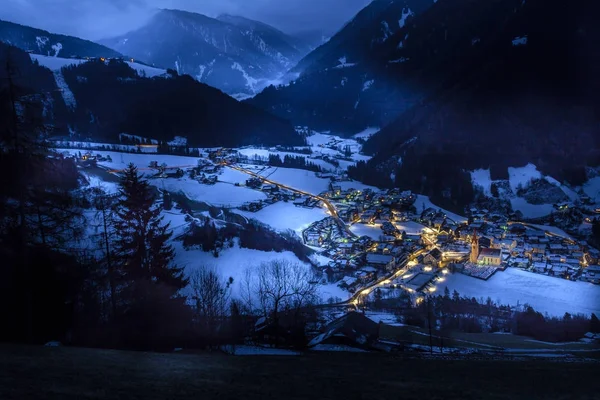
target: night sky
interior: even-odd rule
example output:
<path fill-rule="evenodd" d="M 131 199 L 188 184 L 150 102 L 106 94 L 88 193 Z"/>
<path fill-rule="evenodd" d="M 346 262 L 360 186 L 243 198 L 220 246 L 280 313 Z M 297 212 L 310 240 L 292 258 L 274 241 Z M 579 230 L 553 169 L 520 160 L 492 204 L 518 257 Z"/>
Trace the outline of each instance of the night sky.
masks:
<path fill-rule="evenodd" d="M 215 17 L 222 13 L 238 15 L 268 23 L 288 33 L 319 30 L 328 36 L 336 31 L 372 0 L 1 0 L 0 19 L 6 20 L 45 29 L 55 33 L 67 34 L 93 40 L 119 35 L 138 27 L 150 18 L 157 8 L 179 9 L 196 12 Z"/>

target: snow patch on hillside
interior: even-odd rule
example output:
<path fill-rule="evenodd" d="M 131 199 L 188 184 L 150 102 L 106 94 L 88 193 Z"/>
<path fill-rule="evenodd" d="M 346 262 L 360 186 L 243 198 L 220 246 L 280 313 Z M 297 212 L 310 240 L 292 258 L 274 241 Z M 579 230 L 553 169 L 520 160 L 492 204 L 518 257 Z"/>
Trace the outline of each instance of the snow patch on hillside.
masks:
<path fill-rule="evenodd" d="M 374 84 L 375 80 L 368 80 L 363 83 L 363 86 L 362 91 L 365 91 L 371 88 L 372 85 Z"/>
<path fill-rule="evenodd" d="M 58 57 L 59 53 L 62 49 L 62 44 L 60 43 L 56 43 L 56 44 L 51 46 L 55 53 L 54 52 L 54 57 Z"/>
<path fill-rule="evenodd" d="M 381 28 L 383 36 L 381 39 L 381 40 L 385 42 L 389 37 L 393 35 L 393 31 L 390 29 L 389 25 L 386 21 L 382 21 L 381 24 L 382 28 Z"/>
<path fill-rule="evenodd" d="M 199 73 L 196 77 L 197 80 L 200 81 L 201 81 L 207 66 L 201 65 L 199 67 Z"/>
<path fill-rule="evenodd" d="M 380 127 L 367 127 L 366 129 L 352 136 L 355 138 L 359 138 L 366 139 L 372 136 L 380 131 Z"/>
<path fill-rule="evenodd" d="M 241 72 L 246 82 L 246 87 L 252 91 L 253 93 L 256 92 L 256 86 L 258 82 L 258 80 L 250 76 L 238 62 L 234 62 L 232 66 L 231 67 L 232 69 Z"/>
<path fill-rule="evenodd" d="M 409 17 L 414 15 L 414 14 L 410 8 L 404 8 L 402 11 L 402 15 L 399 21 L 399 27 L 402 28 L 404 27 L 408 18 Z"/>
<path fill-rule="evenodd" d="M 492 182 L 490 173 L 490 169 L 479 169 L 477 170 L 471 171 L 471 178 L 473 186 L 477 186 L 481 187 L 485 195 L 489 197 L 491 196 L 491 186 Z"/>
<path fill-rule="evenodd" d="M 515 46 L 522 46 L 527 44 L 528 38 L 526 34 L 525 36 L 517 37 L 515 37 L 512 41 L 512 45 Z"/>
<path fill-rule="evenodd" d="M 71 109 L 75 109 L 77 105 L 75 97 L 73 93 L 64 79 L 63 73 L 59 70 L 53 71 L 54 78 L 58 88 L 60 89 L 62 97 L 67 107 Z"/>
<path fill-rule="evenodd" d="M 525 166 L 516 168 L 510 167 L 508 168 L 509 178 L 510 185 L 513 192 L 516 193 L 519 186 L 524 188 L 528 186 L 530 182 L 534 179 L 540 179 L 542 175 L 534 164 L 530 163 Z"/>
<path fill-rule="evenodd" d="M 38 50 L 41 51 L 44 46 L 46 45 L 50 38 L 42 36 L 44 37 L 37 36 L 36 39 L 36 45 L 38 46 Z"/>
<path fill-rule="evenodd" d="M 333 68 L 335 69 L 339 69 L 348 67 L 352 67 L 356 65 L 356 63 L 349 63 L 347 62 L 347 58 L 348 57 L 344 56 L 338 59 L 339 64 Z"/>
<path fill-rule="evenodd" d="M 410 60 L 410 58 L 402 57 L 401 58 L 393 60 L 388 61 L 388 63 L 392 64 L 403 63 Z"/>
<path fill-rule="evenodd" d="M 583 186 L 583 189 L 584 193 L 597 203 L 600 203 L 600 177 L 595 177 L 591 179 Z"/>

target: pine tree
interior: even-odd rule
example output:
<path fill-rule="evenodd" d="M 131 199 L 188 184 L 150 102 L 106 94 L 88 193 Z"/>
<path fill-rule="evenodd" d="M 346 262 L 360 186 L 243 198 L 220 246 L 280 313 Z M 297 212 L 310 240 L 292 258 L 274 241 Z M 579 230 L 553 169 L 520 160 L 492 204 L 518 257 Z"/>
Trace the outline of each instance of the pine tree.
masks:
<path fill-rule="evenodd" d="M 173 266 L 174 248 L 166 242 L 171 238 L 172 233 L 169 229 L 169 223 L 164 224 L 160 208 L 155 204 L 156 194 L 147 181 L 140 176 L 135 166 L 131 163 L 123 174 L 125 174 L 120 184 L 120 198 L 118 203 L 115 227 L 119 237 L 116 246 L 116 252 L 127 286 L 133 286 L 134 297 L 133 301 L 139 300 L 139 296 L 146 296 L 150 294 L 141 292 L 139 288 L 144 287 L 146 292 L 149 290 L 148 281 L 167 289 L 167 293 L 171 298 L 181 289 L 186 286 L 187 282 L 183 275 L 183 269 Z"/>

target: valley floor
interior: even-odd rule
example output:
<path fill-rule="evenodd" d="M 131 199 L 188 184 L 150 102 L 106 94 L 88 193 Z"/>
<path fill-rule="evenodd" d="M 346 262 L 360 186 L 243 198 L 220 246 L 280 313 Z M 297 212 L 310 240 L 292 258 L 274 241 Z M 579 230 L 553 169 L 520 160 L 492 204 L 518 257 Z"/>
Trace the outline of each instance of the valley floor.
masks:
<path fill-rule="evenodd" d="M 598 399 L 600 381 L 596 379 L 596 364 L 575 360 L 568 364 L 536 360 L 516 362 L 507 360 L 473 359 L 432 359 L 364 353 L 321 352 L 297 356 L 229 356 L 215 353 L 189 354 L 164 354 L 71 348 L 58 348 L 0 345 L 0 398 L 5 399 L 122 399 L 243 399 L 375 399 L 393 398 L 414 399 L 569 399 Z"/>

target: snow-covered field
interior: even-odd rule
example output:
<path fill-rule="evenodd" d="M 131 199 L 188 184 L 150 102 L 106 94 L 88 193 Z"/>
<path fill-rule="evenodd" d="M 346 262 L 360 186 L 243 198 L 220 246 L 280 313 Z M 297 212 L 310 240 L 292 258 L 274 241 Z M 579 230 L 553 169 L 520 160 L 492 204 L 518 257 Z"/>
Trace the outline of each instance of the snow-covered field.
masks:
<path fill-rule="evenodd" d="M 266 159 L 268 159 L 270 155 L 278 155 L 283 162 L 285 156 L 288 155 L 294 157 L 303 157 L 306 161 L 320 166 L 323 172 L 332 172 L 339 169 L 346 170 L 350 165 L 354 165 L 354 162 L 350 162 L 342 160 L 337 160 L 341 163 L 339 168 L 324 160 L 310 157 L 312 155 L 288 152 L 284 152 L 270 149 L 251 148 L 244 148 L 239 150 L 240 154 L 244 155 L 252 159 L 256 156 Z"/>
<path fill-rule="evenodd" d="M 242 248 L 236 245 L 219 253 L 219 257 L 215 258 L 211 253 L 204 252 L 198 249 L 185 250 L 181 242 L 175 241 L 173 243 L 176 253 L 176 257 L 175 261 L 180 267 L 184 267 L 186 274 L 190 274 L 203 267 L 211 267 L 215 269 L 221 277 L 225 280 L 231 277 L 234 279 L 231 289 L 231 296 L 240 298 L 242 294 L 242 284 L 246 270 L 259 265 L 264 262 L 280 259 L 304 265 L 309 269 L 309 266 L 301 262 L 293 253 L 288 251 L 279 253 L 275 252 L 266 252 L 257 250 Z"/>
<path fill-rule="evenodd" d="M 428 229 L 423 225 L 413 221 L 406 221 L 404 222 L 395 222 L 394 224 L 399 231 L 404 231 L 409 235 L 420 235 L 424 229 Z"/>
<path fill-rule="evenodd" d="M 315 172 L 298 169 L 284 168 L 270 167 L 262 172 L 260 176 L 267 177 L 271 180 L 299 190 L 301 190 L 315 195 L 323 192 L 329 190 L 329 186 L 330 180 L 316 177 Z"/>
<path fill-rule="evenodd" d="M 566 311 L 572 314 L 581 313 L 588 315 L 600 313 L 600 286 L 584 282 L 567 280 L 534 273 L 513 268 L 509 268 L 505 271 L 499 271 L 487 281 L 481 280 L 461 274 L 450 274 L 446 276 L 446 280 L 436 286 L 436 294 L 442 294 L 446 286 L 450 291 L 457 290 L 462 296 L 466 296 L 485 299 L 489 296 L 495 301 L 513 306 L 528 303 L 536 310 L 554 316 L 562 316 Z"/>
<path fill-rule="evenodd" d="M 184 194 L 188 198 L 195 201 L 204 202 L 216 206 L 228 208 L 239 207 L 245 203 L 268 199 L 267 196 L 262 192 L 244 187 L 238 187 L 229 183 L 219 182 L 213 185 L 207 185 L 201 184 L 194 180 L 185 177 L 177 179 L 172 178 L 168 179 L 154 179 L 150 180 L 151 184 L 157 187 L 171 192 Z"/>
<path fill-rule="evenodd" d="M 72 65 L 78 65 L 87 62 L 87 60 L 53 57 L 34 54 L 30 54 L 31 59 L 37 61 L 39 65 L 50 69 L 54 71 L 60 70 L 64 67 Z M 167 72 L 163 69 L 156 68 L 141 64 L 129 61 L 125 62 L 133 69 L 137 71 L 139 75 L 144 75 L 149 78 L 163 75 Z"/>
<path fill-rule="evenodd" d="M 381 229 L 381 224 L 375 224 L 371 225 L 367 224 L 358 223 L 351 226 L 350 229 L 352 232 L 358 236 L 367 236 L 374 240 L 378 241 L 383 234 L 383 232 Z"/>
<path fill-rule="evenodd" d="M 524 198 L 520 197 L 510 198 L 511 205 L 513 210 L 521 212 L 525 218 L 537 218 L 546 216 L 552 213 L 553 209 L 553 204 L 546 204 L 534 205 L 527 202 Z"/>
<path fill-rule="evenodd" d="M 299 234 L 311 224 L 328 217 L 326 209 L 321 207 L 309 208 L 298 207 L 289 202 L 279 202 L 268 206 L 257 212 L 250 212 L 235 210 L 233 211 L 249 219 L 255 219 L 279 231 L 284 231 L 291 229 Z"/>

